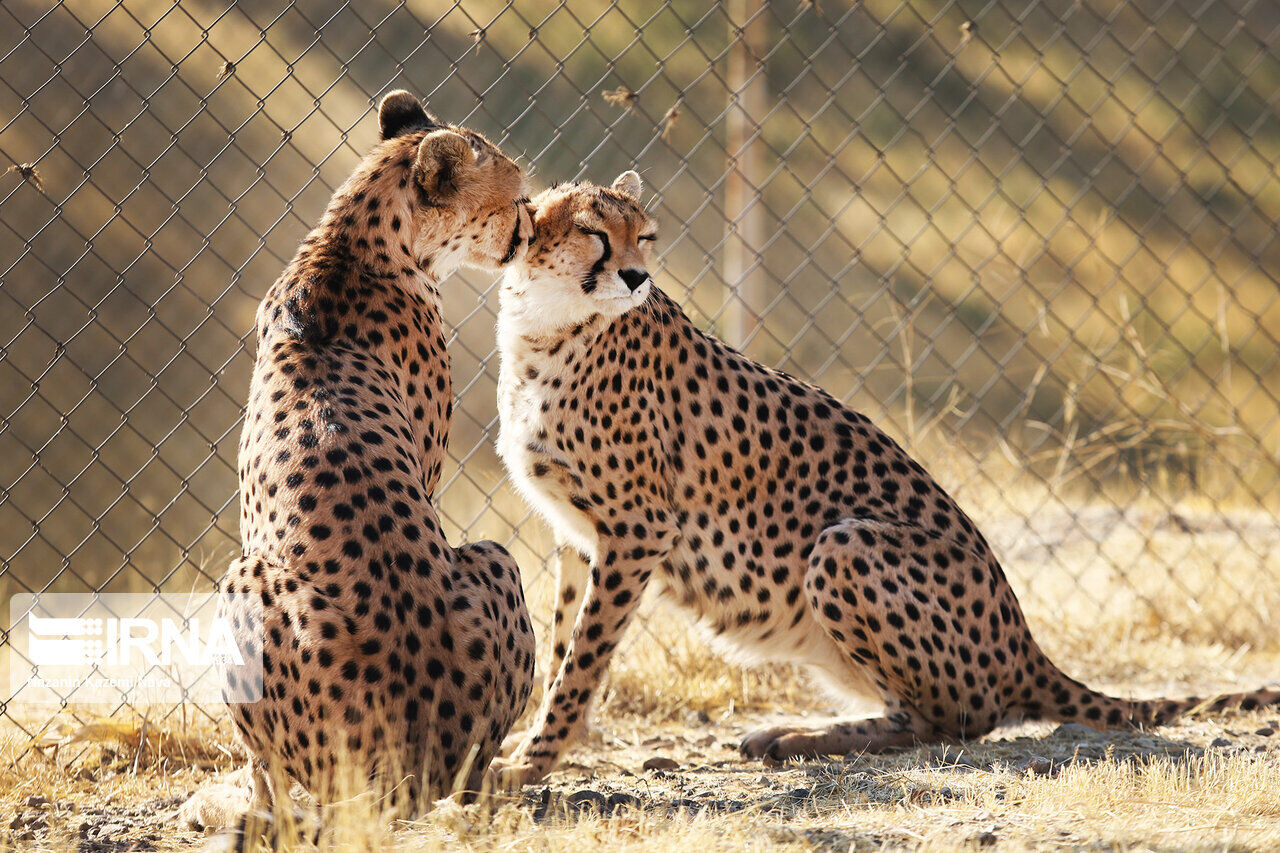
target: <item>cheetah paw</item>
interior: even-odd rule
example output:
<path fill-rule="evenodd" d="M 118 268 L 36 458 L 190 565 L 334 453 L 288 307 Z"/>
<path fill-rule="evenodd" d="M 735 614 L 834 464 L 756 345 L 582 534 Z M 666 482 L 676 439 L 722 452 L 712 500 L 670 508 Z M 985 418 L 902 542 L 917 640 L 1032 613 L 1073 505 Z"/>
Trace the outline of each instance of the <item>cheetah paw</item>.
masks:
<path fill-rule="evenodd" d="M 250 808 L 250 791 L 246 784 L 233 782 L 224 782 L 211 785 L 192 794 L 179 808 L 176 815 L 178 822 L 185 827 L 197 830 L 223 830 L 235 827 Z"/>
<path fill-rule="evenodd" d="M 507 758 L 497 758 L 491 763 L 486 780 L 486 787 L 494 791 L 517 791 L 526 785 L 536 784 L 546 776 L 546 772 L 540 771 L 528 762 L 514 756 Z"/>
<path fill-rule="evenodd" d="M 774 726 L 756 730 L 745 736 L 739 747 L 740 754 L 749 759 L 780 761 L 796 757 L 812 757 L 821 754 L 815 745 L 816 733 L 810 730 L 793 726 Z"/>

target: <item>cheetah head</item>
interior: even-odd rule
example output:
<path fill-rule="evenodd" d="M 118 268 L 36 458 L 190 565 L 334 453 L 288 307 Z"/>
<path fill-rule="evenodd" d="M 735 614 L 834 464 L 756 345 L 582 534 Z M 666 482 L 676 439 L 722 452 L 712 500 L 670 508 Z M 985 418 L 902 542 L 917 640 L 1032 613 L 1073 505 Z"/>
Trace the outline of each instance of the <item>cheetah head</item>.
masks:
<path fill-rule="evenodd" d="M 581 323 L 594 316 L 614 318 L 646 302 L 653 284 L 647 269 L 657 232 L 656 221 L 640 207 L 641 182 L 637 172 L 627 170 L 609 188 L 590 184 L 561 185 L 544 191 L 532 199 L 534 236 L 526 255 L 508 269 L 503 287 L 504 309 L 523 315 L 525 332 L 548 333 Z"/>
<path fill-rule="evenodd" d="M 447 125 L 428 112 L 411 93 L 401 90 L 386 95 L 379 105 L 379 125 L 384 147 L 403 150 L 411 159 L 414 199 L 413 253 L 440 275 L 461 265 L 495 270 L 521 258 L 533 234 L 525 178 L 519 167 L 486 137 L 469 129 Z"/>

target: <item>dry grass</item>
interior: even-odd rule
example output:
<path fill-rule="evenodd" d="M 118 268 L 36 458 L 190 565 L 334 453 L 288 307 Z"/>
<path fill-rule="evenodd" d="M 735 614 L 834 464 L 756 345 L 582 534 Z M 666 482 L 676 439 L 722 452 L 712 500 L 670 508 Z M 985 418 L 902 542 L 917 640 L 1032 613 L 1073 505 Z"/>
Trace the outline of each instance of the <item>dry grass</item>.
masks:
<path fill-rule="evenodd" d="M 710 850 L 773 849 L 957 849 L 991 845 L 1009 850 L 1115 847 L 1121 849 L 1270 850 L 1280 841 L 1280 752 L 1269 737 L 1251 733 L 1269 725 L 1265 714 L 1179 725 L 1147 734 L 1100 735 L 1074 727 L 1027 726 L 962 749 L 913 749 L 894 755 L 771 767 L 741 761 L 731 749 L 738 736 L 763 720 L 761 714 L 719 713 L 708 722 L 659 722 L 604 713 L 590 743 L 576 748 L 544 789 L 531 789 L 523 799 L 463 807 L 447 802 L 423 820 L 390 824 L 357 797 L 337 808 L 327 850 L 666 850 L 678 845 Z M 23 849 L 75 850 L 194 849 L 205 839 L 173 823 L 172 814 L 186 794 L 216 778 L 209 766 L 184 764 L 177 749 L 148 749 L 135 771 L 131 757 L 139 739 L 132 737 L 123 750 L 95 743 L 74 758 L 28 757 L 0 776 L 9 845 Z M 657 755 L 677 762 L 671 770 L 643 770 L 642 763 Z M 615 800 L 605 815 L 574 800 L 603 801 Z M 1230 747 L 1209 747 L 1219 737 L 1231 741 Z M 11 758 L 17 742 L 9 741 L 5 758 Z M 184 740 L 168 732 L 171 746 Z"/>
<path fill-rule="evenodd" d="M 953 849 L 992 845 L 1002 849 L 1116 848 L 1269 850 L 1280 844 L 1280 738 L 1268 712 L 1180 724 L 1147 733 L 1100 734 L 1074 727 L 1027 725 L 967 746 L 780 766 L 741 761 L 733 748 L 744 732 L 781 716 L 819 717 L 831 711 L 824 698 L 793 670 L 776 666 L 743 671 L 712 656 L 681 615 L 650 601 L 647 614 L 616 660 L 587 741 L 573 750 L 545 787 L 531 788 L 519 799 L 464 807 L 447 803 L 420 821 L 390 824 L 357 796 L 336 811 L 325 848 L 343 850 L 668 850 L 676 846 L 706 849 Z M 995 514 L 982 520 L 1022 596 L 1042 644 L 1072 673 L 1103 689 L 1142 696 L 1261 685 L 1280 669 L 1280 643 L 1259 625 L 1260 615 L 1280 611 L 1280 571 L 1272 554 L 1280 534 L 1258 517 L 1139 501 L 1129 510 L 1085 506 L 1034 511 L 1010 521 Z M 32 717 L 25 733 L 11 728 L 0 743 L 0 831 L 11 848 L 100 851 L 194 849 L 205 841 L 172 819 L 183 798 L 237 767 L 236 749 L 225 720 L 188 708 L 162 716 Z M 1016 494 L 990 478 L 959 485 L 968 505 L 997 506 L 985 489 Z M 542 577 L 530 589 L 534 609 L 544 614 L 550 590 Z M 1252 613 L 1238 612 L 1236 584 L 1251 590 Z M 673 770 L 644 770 L 655 756 L 676 762 Z M 1025 491 L 1017 502 L 1043 498 Z M 605 801 L 605 815 L 588 806 Z"/>

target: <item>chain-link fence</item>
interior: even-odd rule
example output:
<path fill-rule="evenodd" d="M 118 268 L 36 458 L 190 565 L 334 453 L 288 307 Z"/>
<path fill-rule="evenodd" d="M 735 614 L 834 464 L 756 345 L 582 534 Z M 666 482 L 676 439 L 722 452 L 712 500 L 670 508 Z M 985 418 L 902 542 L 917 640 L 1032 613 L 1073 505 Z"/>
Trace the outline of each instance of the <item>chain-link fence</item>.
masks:
<path fill-rule="evenodd" d="M 252 311 L 332 192 L 375 138 L 374 103 L 392 87 L 418 92 L 440 116 L 484 131 L 531 169 L 535 185 L 640 170 L 663 233 L 657 279 L 695 318 L 762 361 L 816 382 L 876 418 L 926 463 L 988 530 L 1038 626 L 1051 621 L 1086 630 L 1110 617 L 1237 645 L 1268 645 L 1279 563 L 1280 375 L 1278 364 L 1280 10 L 1253 0 L 1054 3 L 1026 0 L 755 0 L 639 2 L 213 2 L 5 0 L 0 15 L 0 193 L 0 593 L 204 589 L 238 549 L 235 452 L 250 368 Z M 539 584 L 552 539 L 508 487 L 495 452 L 495 292 L 491 275 L 460 274 L 444 284 L 458 403 L 451 444 L 454 464 L 438 497 L 453 539 L 495 538 L 513 547 L 531 585 Z"/>

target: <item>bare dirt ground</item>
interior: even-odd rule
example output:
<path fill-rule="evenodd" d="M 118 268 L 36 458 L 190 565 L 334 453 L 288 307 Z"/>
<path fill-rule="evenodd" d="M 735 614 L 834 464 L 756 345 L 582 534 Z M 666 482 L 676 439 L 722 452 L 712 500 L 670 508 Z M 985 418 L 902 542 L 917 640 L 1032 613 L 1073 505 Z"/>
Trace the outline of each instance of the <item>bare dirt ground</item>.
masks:
<path fill-rule="evenodd" d="M 463 808 L 447 802 L 422 821 L 382 825 L 356 807 L 324 846 L 339 849 L 668 849 L 676 845 L 723 849 L 787 848 L 829 851 L 884 849 L 1053 849 L 1270 850 L 1280 844 L 1280 716 L 1263 713 L 1187 723 L 1146 732 L 1101 733 L 1079 726 L 1030 725 L 997 733 L 981 743 L 778 765 L 744 761 L 736 753 L 737 739 L 766 716 L 750 712 L 707 722 L 695 712 L 687 721 L 654 724 L 628 717 L 606 718 L 545 784 L 528 788 L 521 797 Z M 233 763 L 205 752 L 181 760 L 184 744 L 177 737 L 139 749 L 124 731 L 119 741 L 96 743 L 65 765 L 36 757 L 6 780 L 3 807 L 6 845 L 14 849 L 102 851 L 199 849 L 209 839 L 175 821 L 176 807 L 193 791 L 218 779 Z"/>

